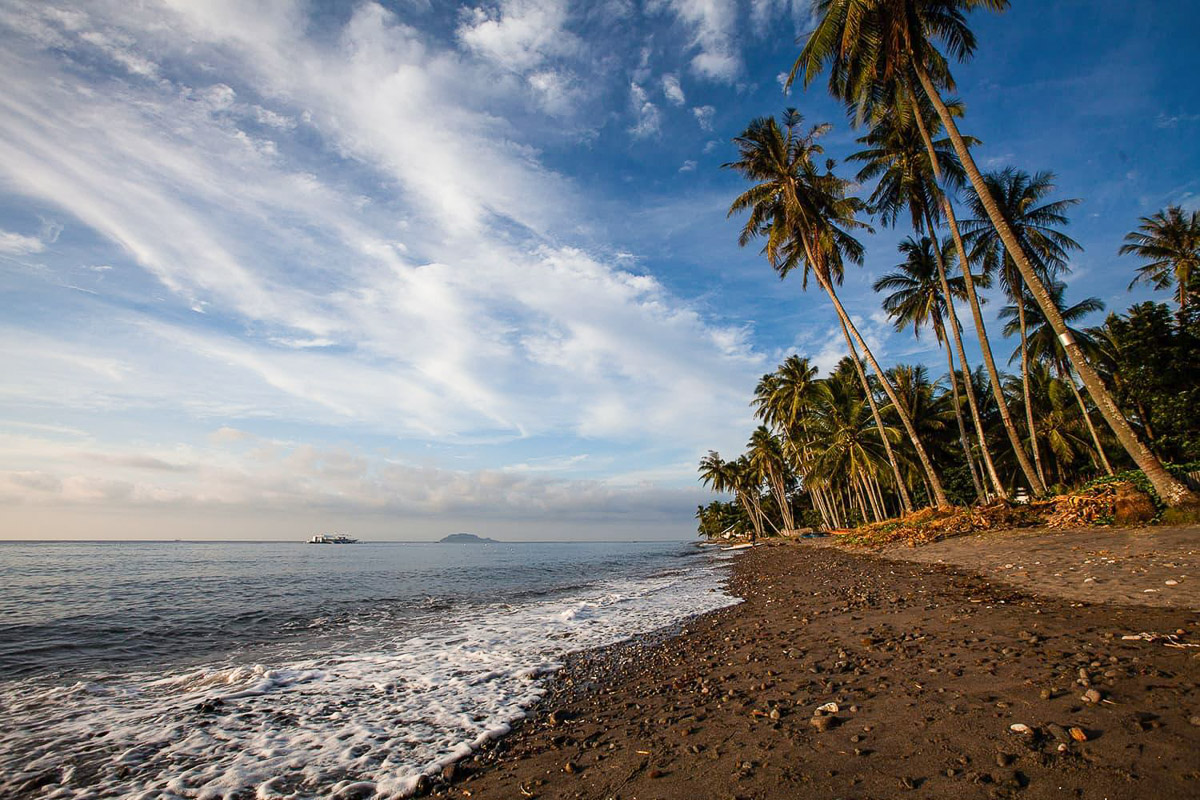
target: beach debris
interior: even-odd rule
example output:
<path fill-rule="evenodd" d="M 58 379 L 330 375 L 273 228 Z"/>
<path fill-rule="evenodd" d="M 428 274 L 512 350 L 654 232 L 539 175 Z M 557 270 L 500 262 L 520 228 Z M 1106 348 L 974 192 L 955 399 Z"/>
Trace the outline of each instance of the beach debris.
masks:
<path fill-rule="evenodd" d="M 1192 715 L 1189 719 L 1189 724 L 1195 726 L 1200 727 L 1200 715 Z"/>
<path fill-rule="evenodd" d="M 1029 726 L 1023 723 L 1015 723 L 1010 726 L 1010 731 L 1025 736 L 1031 736 L 1034 734 L 1034 730 Z"/>
<path fill-rule="evenodd" d="M 821 715 L 813 717 L 810 721 L 810 725 L 815 728 L 818 732 L 826 732 L 835 726 L 837 722 L 837 718 L 830 715 Z"/>
<path fill-rule="evenodd" d="M 1072 737 L 1066 728 L 1055 723 L 1050 723 L 1046 725 L 1047 729 L 1054 738 L 1060 742 L 1065 743 L 1069 743 Z"/>
<path fill-rule="evenodd" d="M 563 768 L 563 771 L 569 774 L 575 774 L 579 772 L 579 766 L 571 761 L 567 761 Z"/>
<path fill-rule="evenodd" d="M 1093 703 L 1100 703 L 1103 698 L 1101 692 L 1093 688 L 1088 690 L 1080 697 L 1084 702 Z"/>
<path fill-rule="evenodd" d="M 1077 726 L 1074 726 L 1069 729 L 1068 733 L 1072 739 L 1078 742 L 1084 742 L 1089 739 L 1083 729 Z"/>
<path fill-rule="evenodd" d="M 839 711 L 839 705 L 835 702 L 828 702 L 818 707 L 815 712 L 817 714 L 837 714 Z"/>

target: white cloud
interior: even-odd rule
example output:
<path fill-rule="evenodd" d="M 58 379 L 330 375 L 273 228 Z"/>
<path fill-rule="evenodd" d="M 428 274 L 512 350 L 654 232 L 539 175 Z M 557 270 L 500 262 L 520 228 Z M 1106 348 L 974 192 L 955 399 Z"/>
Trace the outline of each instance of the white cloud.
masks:
<path fill-rule="evenodd" d="M 692 112 L 702 130 L 709 131 L 713 131 L 713 121 L 716 110 L 712 105 L 704 105 L 703 106 L 693 107 Z"/>
<path fill-rule="evenodd" d="M 668 101 L 677 106 L 681 106 L 686 103 L 686 99 L 677 75 L 668 74 L 663 76 L 662 81 L 664 95 Z"/>
<path fill-rule="evenodd" d="M 693 71 L 701 77 L 725 83 L 733 83 L 743 70 L 736 40 L 738 10 L 736 0 L 661 0 L 661 5 L 665 5 L 683 24 L 690 34 L 692 48 L 697 51 L 690 64 Z"/>
<path fill-rule="evenodd" d="M 537 68 L 550 58 L 572 54 L 581 47 L 579 39 L 566 28 L 568 6 L 564 0 L 503 0 L 498 6 L 493 8 L 478 7 L 465 12 L 457 33 L 459 40 L 470 50 L 504 68 L 521 73 Z"/>
<path fill-rule="evenodd" d="M 758 35 L 772 34 L 771 23 L 780 16 L 787 16 L 793 21 L 795 33 L 799 34 L 811 29 L 815 21 L 814 3 L 810 0 L 750 0 L 750 14 L 752 26 Z"/>
<path fill-rule="evenodd" d="M 6 231 L 0 230 L 0 254 L 23 255 L 41 252 L 45 250 L 45 243 L 39 238 Z"/>
<path fill-rule="evenodd" d="M 635 138 L 644 138 L 659 135 L 661 128 L 660 113 L 656 105 L 649 101 L 647 93 L 637 82 L 630 84 L 630 97 L 635 117 L 635 124 L 629 129 Z"/>
<path fill-rule="evenodd" d="M 514 62 L 542 65 L 500 82 L 492 61 L 441 49 L 374 3 L 362 4 L 335 35 L 312 38 L 296 5 L 177 2 L 165 6 L 100 5 L 62 19 L 40 5 L 23 6 L 0 20 L 7 46 L 0 53 L 0 175 L 7 190 L 72 218 L 81 241 L 89 230 L 98 238 L 93 270 L 69 266 L 80 289 L 105 295 L 100 302 L 76 294 L 68 313 L 0 330 L 0 373 L 21 378 L 0 383 L 0 405 L 88 419 L 89 434 L 104 438 L 106 425 L 139 427 L 159 414 L 241 431 L 257 422 L 447 445 L 545 438 L 593 439 L 654 452 L 649 463 L 744 437 L 745 389 L 764 366 L 740 333 L 711 323 L 650 276 L 631 271 L 633 259 L 568 244 L 589 205 L 502 116 L 530 87 L 550 99 L 574 91 L 569 76 L 527 54 Z M 179 456 L 164 422 L 162 452 L 140 453 L 88 444 L 37 470 L 14 448 L 0 462 L 13 486 L 40 481 L 78 502 L 191 502 L 224 495 L 203 482 L 194 490 L 148 480 L 145 456 L 207 475 L 209 459 Z M 154 80 L 129 80 L 91 69 L 90 30 L 156 64 Z M 504 5 L 474 44 L 493 56 L 520 39 L 500 22 L 508 10 L 549 4 Z M 660 112 L 638 83 L 630 86 L 638 137 L 659 134 Z M 35 252 L 58 233 L 38 238 L 2 233 L 0 247 Z M 437 474 L 454 485 L 496 484 L 482 468 Z M 53 276 L 24 288 L 59 304 L 65 281 Z M 523 487 L 536 499 L 578 491 L 553 482 Z M 244 494 L 282 492 L 280 487 L 230 479 Z M 614 488 L 577 490 L 612 503 Z M 383 494 L 346 493 L 391 508 Z M 199 73 L 174 71 L 182 62 L 206 65 Z M 474 455 L 502 466 L 505 455 Z M 386 472 L 369 458 L 368 476 Z"/>
<path fill-rule="evenodd" d="M 696 161 L 688 159 L 690 160 L 685 160 L 679 169 L 679 172 L 690 172 L 695 171 L 698 165 Z"/>

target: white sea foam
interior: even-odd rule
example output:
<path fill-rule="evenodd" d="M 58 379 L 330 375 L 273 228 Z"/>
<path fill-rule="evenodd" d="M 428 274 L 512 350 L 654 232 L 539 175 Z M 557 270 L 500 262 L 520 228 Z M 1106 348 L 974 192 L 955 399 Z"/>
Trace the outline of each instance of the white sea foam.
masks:
<path fill-rule="evenodd" d="M 545 694 L 547 676 L 559 667 L 566 652 L 607 644 L 737 602 L 721 590 L 723 556 L 715 555 L 700 565 L 647 579 L 590 586 L 568 596 L 516 605 L 498 604 L 443 616 L 416 635 L 398 636 L 381 626 L 371 649 L 351 651 L 335 648 L 278 663 L 222 664 L 169 675 L 131 674 L 101 676 L 69 686 L 47 687 L 32 679 L 0 685 L 0 705 L 7 729 L 0 746 L 0 794 L 14 794 L 24 784 L 28 795 L 52 798 L 195 798 L 209 800 L 338 797 L 400 798 L 412 794 L 421 775 L 433 773 L 502 734 Z"/>

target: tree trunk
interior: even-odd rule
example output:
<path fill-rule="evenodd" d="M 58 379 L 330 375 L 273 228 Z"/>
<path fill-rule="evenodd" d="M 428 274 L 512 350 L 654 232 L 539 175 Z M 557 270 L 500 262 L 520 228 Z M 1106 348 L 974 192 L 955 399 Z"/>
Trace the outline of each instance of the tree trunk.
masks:
<path fill-rule="evenodd" d="M 912 505 L 900 472 L 897 460 L 885 432 L 880 413 L 864 369 L 856 351 L 842 311 L 832 291 L 827 288 L 827 292 L 834 298 L 842 331 L 850 351 L 850 355 L 858 373 L 862 386 L 870 407 L 876 427 L 882 442 L 906 511 L 912 512 Z M 825 287 L 825 281 L 821 280 L 821 285 Z"/>
<path fill-rule="evenodd" d="M 1025 451 L 1011 416 L 992 353 L 971 271 L 970 264 L 950 200 L 946 193 L 939 191 L 939 195 L 958 254 L 983 360 L 1000 414 L 1002 423 L 1019 465 L 1034 493 L 1043 494 L 1044 490 Z M 936 152 L 921 113 L 914 113 L 937 180 L 941 182 L 942 174 Z M 996 486 L 1001 497 L 1007 496 L 998 480 Z M 965 357 L 960 352 L 960 359 L 965 366 Z M 914 99 L 914 107 L 918 106 Z"/>
<path fill-rule="evenodd" d="M 1020 270 L 1028 288 L 1062 343 L 1077 373 L 1119 441 L 1147 477 L 1164 503 L 1170 507 L 1200 506 L 1200 499 L 1184 484 L 1169 474 L 1158 459 L 1138 438 L 1132 428 L 1073 338 L 1046 288 L 1036 273 L 1012 229 L 1004 218 L 990 193 L 954 120 L 921 62 L 914 59 L 914 68 L 925 92 L 931 101 L 950 137 L 955 150 L 1006 249 Z"/>
<path fill-rule="evenodd" d="M 879 377 L 881 383 L 914 446 L 928 481 L 932 488 L 933 504 L 938 507 L 950 505 L 938 476 L 934 470 L 932 464 L 907 412 L 900 403 L 892 386 L 865 341 L 852 322 L 829 282 L 821 276 L 820 281 L 833 302 L 844 327 L 854 335 L 875 372 Z M 897 467 L 896 471 L 899 484 L 903 488 Z M 854 351 L 853 342 L 848 342 L 853 355 Z M 868 384 L 867 391 L 869 398 L 871 394 Z M 890 450 L 885 437 L 885 446 Z"/>
<path fill-rule="evenodd" d="M 960 437 L 960 441 L 970 473 L 978 502 L 982 502 L 986 499 L 984 488 L 977 473 L 975 461 L 972 456 L 968 437 L 962 411 L 957 379 L 950 342 L 946 341 L 945 345 L 952 391 L 953 401 Z"/>
<path fill-rule="evenodd" d="M 1042 466 L 1039 447 L 1037 441 L 1029 378 L 1029 363 L 1028 358 L 1026 316 L 1024 305 L 1024 287 L 1018 284 L 1014 287 L 1019 295 L 1016 300 L 1020 333 L 1020 349 L 1022 376 L 1022 388 L 1031 450 L 1039 480 L 1046 486 L 1045 475 Z"/>
<path fill-rule="evenodd" d="M 1096 430 L 1092 422 L 1084 400 L 1074 382 L 1074 378 L 1068 371 L 1064 371 L 1063 379 L 1070 386 L 1080 408 L 1084 420 L 1093 440 L 1096 452 L 1107 475 L 1112 476 L 1114 472 L 1105 454 Z"/>
<path fill-rule="evenodd" d="M 771 484 L 773 492 L 780 507 L 780 512 L 785 531 L 795 529 L 794 521 L 786 494 L 786 488 L 784 483 L 783 476 L 777 473 L 774 467 L 768 466 L 768 479 Z"/>
<path fill-rule="evenodd" d="M 998 476 L 986 441 L 984 429 L 975 396 L 974 389 L 969 377 L 969 368 L 961 335 L 961 328 L 948 282 L 947 273 L 930 211 L 925 207 L 925 218 L 937 265 L 942 292 L 947 304 L 953 340 L 966 379 L 964 387 L 985 466 L 997 495 L 1002 498 L 1006 498 L 1007 494 Z M 970 266 L 960 246 L 960 261 L 964 272 L 969 273 Z M 967 285 L 973 289 L 969 274 L 965 278 Z M 980 327 L 981 339 L 987 334 Z M 952 382 L 954 377 L 953 365 L 951 370 Z M 924 131 L 924 122 L 918 126 Z M 935 172 L 941 169 L 935 165 Z M 926 141 L 933 145 L 926 136 Z M 979 323 L 983 323 L 980 316 Z"/>

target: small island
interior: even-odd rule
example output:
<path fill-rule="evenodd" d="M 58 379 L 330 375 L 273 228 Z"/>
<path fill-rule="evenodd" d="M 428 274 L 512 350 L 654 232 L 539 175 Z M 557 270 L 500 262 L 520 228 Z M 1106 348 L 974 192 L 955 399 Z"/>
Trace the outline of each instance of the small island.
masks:
<path fill-rule="evenodd" d="M 468 533 L 454 533 L 442 538 L 439 543 L 475 544 L 500 543 L 492 538 L 481 537 Z"/>

